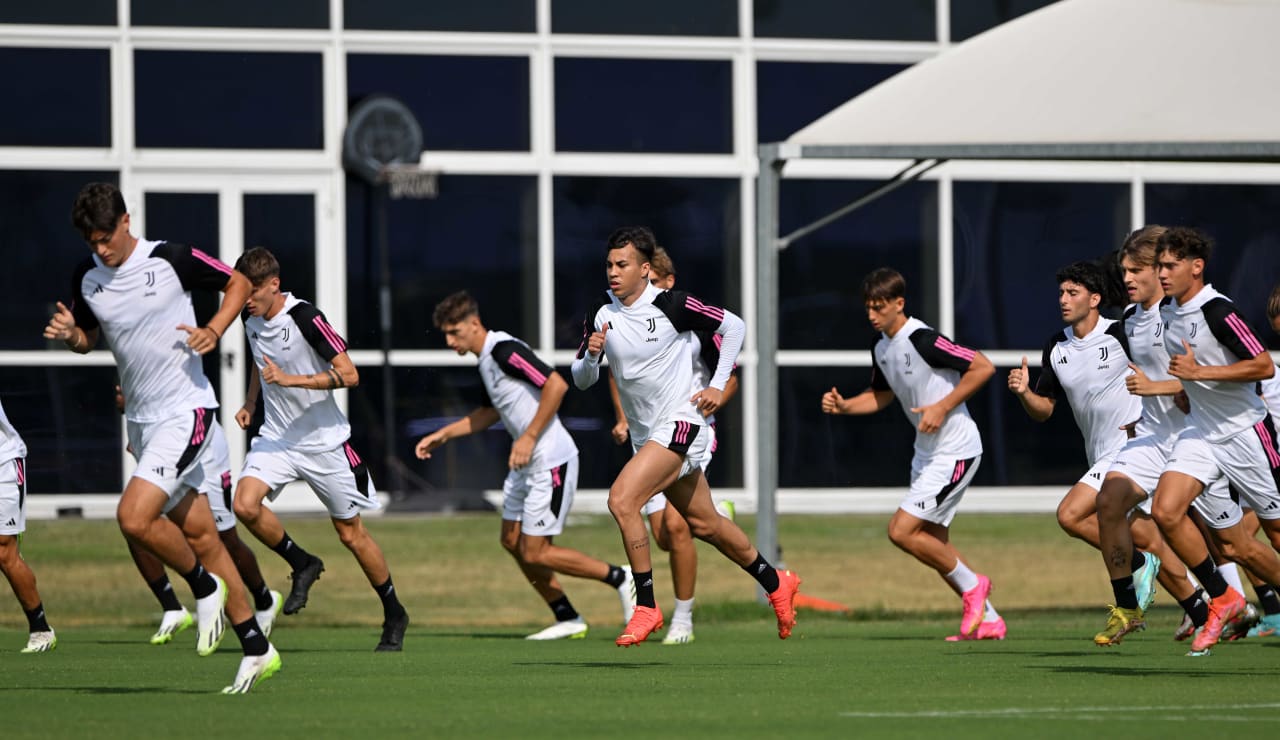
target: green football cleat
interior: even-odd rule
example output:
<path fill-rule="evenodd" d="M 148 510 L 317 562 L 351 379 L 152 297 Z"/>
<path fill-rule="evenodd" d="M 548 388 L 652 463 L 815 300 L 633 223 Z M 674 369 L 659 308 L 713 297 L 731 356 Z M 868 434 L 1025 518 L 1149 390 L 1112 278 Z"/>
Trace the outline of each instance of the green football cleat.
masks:
<path fill-rule="evenodd" d="M 1107 625 L 1103 631 L 1095 635 L 1094 641 L 1097 646 L 1114 646 L 1120 644 L 1124 637 L 1133 632 L 1145 629 L 1146 625 L 1142 608 L 1126 609 L 1111 605 Z"/>

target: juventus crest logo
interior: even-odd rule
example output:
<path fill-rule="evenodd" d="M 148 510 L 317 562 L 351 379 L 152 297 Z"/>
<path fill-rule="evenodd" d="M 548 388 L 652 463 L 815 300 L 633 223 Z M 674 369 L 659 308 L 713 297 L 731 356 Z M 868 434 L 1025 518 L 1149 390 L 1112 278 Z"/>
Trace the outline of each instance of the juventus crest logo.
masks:
<path fill-rule="evenodd" d="M 656 330 L 656 318 L 649 318 L 646 322 L 648 332 L 653 334 Z"/>
<path fill-rule="evenodd" d="M 1193 322 L 1190 326 L 1189 333 L 1189 338 L 1194 338 L 1197 332 L 1198 324 Z"/>
<path fill-rule="evenodd" d="M 1109 354 L 1109 348 L 1104 346 L 1105 347 L 1100 347 L 1100 356 L 1099 361 L 1107 361 Z"/>
<path fill-rule="evenodd" d="M 282 337 L 283 341 L 288 342 L 290 333 L 290 328 L 286 326 L 283 329 L 282 333 Z"/>
<path fill-rule="evenodd" d="M 155 287 L 155 275 L 154 271 L 146 271 L 146 287 Z"/>
<path fill-rule="evenodd" d="M 1161 322 L 1156 324 L 1154 334 L 1155 337 L 1160 337 L 1163 332 L 1164 327 L 1165 329 L 1165 324 Z"/>
<path fill-rule="evenodd" d="M 906 367 L 909 367 L 911 363 L 911 357 L 910 353 L 904 353 L 904 363 Z"/>

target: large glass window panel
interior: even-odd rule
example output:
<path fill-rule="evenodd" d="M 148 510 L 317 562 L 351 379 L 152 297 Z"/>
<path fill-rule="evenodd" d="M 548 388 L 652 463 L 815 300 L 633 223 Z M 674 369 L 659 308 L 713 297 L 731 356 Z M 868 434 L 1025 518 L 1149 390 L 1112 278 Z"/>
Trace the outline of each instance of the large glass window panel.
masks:
<path fill-rule="evenodd" d="M 907 65 L 788 62 L 758 62 L 757 67 L 757 139 L 762 142 L 780 141 L 847 101 L 906 68 Z"/>
<path fill-rule="evenodd" d="M 1232 299 L 1263 341 L 1272 349 L 1280 349 L 1280 341 L 1267 323 L 1265 308 L 1270 292 L 1280 281 L 1280 235 L 1276 229 L 1276 214 L 1280 212 L 1280 186 L 1236 184 L 1148 184 L 1145 189 L 1146 221 L 1152 223 L 1201 228 L 1215 240 L 1215 247 L 1206 271 L 1206 278 L 1217 289 Z"/>
<path fill-rule="evenodd" d="M 243 199 L 244 246 L 246 250 L 255 246 L 265 246 L 277 259 L 281 267 L 281 289 L 310 302 L 316 302 L 316 260 L 315 197 L 311 194 L 246 194 Z"/>
<path fill-rule="evenodd" d="M 903 187 L 797 241 L 779 254 L 780 322 L 779 346 L 785 349 L 861 349 L 869 347 L 873 332 L 867 324 L 860 284 L 865 275 L 878 267 L 891 267 L 902 273 L 907 282 L 907 312 L 928 323 L 937 324 L 936 273 L 932 255 L 936 252 L 937 188 L 935 183 L 918 182 Z M 780 200 L 780 230 L 782 235 L 820 219 L 882 184 L 870 181 L 784 180 Z"/>
<path fill-rule="evenodd" d="M 0 49 L 0 81 L 0 98 L 12 103 L 9 112 L 0 118 L 0 146 L 57 146 L 106 147 L 111 145 L 111 75 L 110 54 L 107 49 L 4 47 Z"/>
<path fill-rule="evenodd" d="M 950 19 L 951 37 L 953 41 L 961 41 L 1030 12 L 1051 4 L 1057 0 L 950 0 Z"/>
<path fill-rule="evenodd" d="M 694 153 L 726 153 L 732 151 L 733 126 L 731 64 L 725 61 L 659 60 L 577 58 L 555 59 L 556 148 L 561 151 L 596 151 Z"/>
<path fill-rule="evenodd" d="M 172 2 L 172 0 L 131 0 L 131 23 L 136 26 L 176 26 L 262 28 L 329 28 L 329 0 L 272 0 L 268 3 L 254 0 L 221 0 L 215 3 Z"/>
<path fill-rule="evenodd" d="M 564 177 L 554 179 L 555 269 L 555 334 L 557 347 L 576 349 L 581 343 L 584 315 L 597 305 L 607 289 L 605 274 L 606 241 L 613 230 L 624 225 L 644 225 L 653 230 L 658 242 L 670 252 L 677 270 L 677 287 L 741 314 L 740 267 L 740 189 L 737 179 Z"/>
<path fill-rule="evenodd" d="M 897 0 L 893 2 L 878 0 L 754 0 L 754 28 L 756 37 L 764 37 L 930 41 L 936 40 L 936 13 L 934 0 Z"/>
<path fill-rule="evenodd" d="M 685 0 L 653 0 L 643 3 L 600 2 L 596 0 L 555 0 L 551 3 L 553 32 L 579 34 L 620 34 L 710 36 L 734 36 L 738 35 L 737 0 L 701 0 L 693 4 Z"/>
<path fill-rule="evenodd" d="M 454 31 L 469 32 L 496 32 L 531 33 L 536 30 L 535 0 L 487 0 L 477 3 L 455 2 L 417 2 L 402 0 L 359 0 L 344 3 L 344 26 L 350 29 Z"/>
<path fill-rule="evenodd" d="M 0 3 L 0 23 L 13 24 L 103 25 L 116 25 L 117 0 L 60 0 L 58 2 L 44 3 L 8 2 Z"/>
<path fill-rule="evenodd" d="M 6 205 L 0 212 L 0 253 L 5 255 L 6 269 L 0 272 L 0 290 L 5 298 L 5 321 L 0 323 L 0 350 L 36 350 L 47 347 L 53 351 L 66 351 L 62 342 L 45 340 L 40 334 L 59 301 L 69 306 L 72 300 L 72 276 L 76 265 L 91 255 L 88 245 L 70 224 L 69 213 L 78 192 L 87 183 L 97 181 L 118 183 L 118 173 L 99 171 L 64 171 L 0 170 L 0 201 Z"/>
<path fill-rule="evenodd" d="M 139 50 L 135 52 L 136 118 L 136 139 L 138 147 L 276 149 L 321 149 L 323 145 L 323 96 L 321 54 L 315 53 L 233 52 L 202 52 Z"/>
<path fill-rule="evenodd" d="M 28 447 L 27 462 L 28 492 L 38 494 L 67 493 L 101 493 L 119 491 L 122 477 L 121 456 L 125 444 L 121 436 L 120 416 L 116 409 L 114 388 L 118 381 L 115 366 L 86 366 L 82 367 L 0 367 L 0 394 L 7 416 Z"/>
<path fill-rule="evenodd" d="M 1009 349 L 1040 349 L 1052 333 L 1062 328 L 1057 301 L 1056 270 L 1076 261 L 1098 259 L 1113 253 L 1130 229 L 1130 197 L 1128 184 L 1088 183 L 960 182 L 954 183 L 954 281 L 956 333 L 962 341 L 977 347 Z"/>
<path fill-rule="evenodd" d="M 389 94 L 403 101 L 415 115 L 423 131 L 424 148 L 430 150 L 526 150 L 530 149 L 529 66 L 527 57 L 497 57 L 353 54 L 347 56 L 348 74 L 348 97 L 351 105 L 372 94 Z"/>
<path fill-rule="evenodd" d="M 478 301 L 487 326 L 506 330 L 535 345 L 537 341 L 537 196 L 535 177 L 444 175 L 439 180 L 439 197 L 432 200 L 388 200 L 386 225 L 392 278 L 393 342 L 395 347 L 417 349 L 446 349 L 443 336 L 432 327 L 431 314 L 436 303 L 456 291 L 467 289 Z M 348 340 L 353 348 L 368 349 L 381 347 L 378 305 L 379 267 L 378 206 L 364 182 L 347 178 Z"/>

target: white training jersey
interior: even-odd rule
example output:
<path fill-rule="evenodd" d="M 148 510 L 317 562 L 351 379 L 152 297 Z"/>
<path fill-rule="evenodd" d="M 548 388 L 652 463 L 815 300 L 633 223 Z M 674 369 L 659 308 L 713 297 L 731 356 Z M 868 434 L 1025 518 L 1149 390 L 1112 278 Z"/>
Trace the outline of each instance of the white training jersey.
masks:
<path fill-rule="evenodd" d="M 264 357 L 268 357 L 287 375 L 312 375 L 330 370 L 333 358 L 346 351 L 345 341 L 314 305 L 285 292 L 285 302 L 281 310 L 271 319 L 243 314 L 253 360 L 259 371 L 265 366 Z M 266 439 L 280 440 L 299 452 L 321 452 L 336 449 L 350 438 L 350 427 L 347 419 L 338 406 L 332 389 L 319 390 L 260 383 L 264 409 L 264 422 L 259 435 Z"/>
<path fill-rule="evenodd" d="M 689 332 L 689 340 L 691 344 L 691 353 L 693 357 L 693 385 L 691 391 L 691 396 L 709 387 L 713 374 L 719 363 L 720 351 L 724 338 L 714 332 L 700 330 Z M 714 426 L 715 422 L 715 414 L 706 417 L 707 424 Z M 731 372 L 736 373 L 736 364 Z"/>
<path fill-rule="evenodd" d="M 541 397 L 541 390 L 555 371 L 534 354 L 525 343 L 505 332 L 489 330 L 478 359 L 478 368 L 491 405 L 498 413 L 505 427 L 514 440 L 522 436 L 536 415 Z M 543 430 L 536 443 L 529 465 L 533 470 L 543 470 L 558 467 L 578 455 L 578 449 L 556 414 Z"/>
<path fill-rule="evenodd" d="M 1097 325 L 1085 337 L 1076 337 L 1071 327 L 1055 333 L 1043 349 L 1042 372 L 1035 388 L 1036 394 L 1058 400 L 1065 395 L 1085 442 L 1087 459 L 1090 466 L 1120 450 L 1129 437 L 1122 427 L 1138 420 L 1142 413 L 1142 406 L 1138 397 L 1128 392 L 1124 380 L 1130 373 L 1129 344 L 1121 323 L 1107 318 L 1099 318 Z"/>
<path fill-rule="evenodd" d="M 700 330 L 714 332 L 722 337 L 719 360 L 707 387 L 723 390 L 734 365 L 745 334 L 745 325 L 739 317 L 727 310 L 705 304 L 684 291 L 663 291 L 650 284 L 631 306 L 625 306 L 609 292 L 602 306 L 588 316 L 584 326 L 584 339 L 572 367 L 575 384 L 582 390 L 598 381 L 600 357 L 592 357 L 586 350 L 589 335 L 608 326 L 604 352 L 618 388 L 620 401 L 636 448 L 647 442 L 653 430 L 666 422 L 683 421 L 702 427 L 706 421 L 690 400 L 694 393 L 693 366 L 693 348 L 687 332 Z"/>
<path fill-rule="evenodd" d="M 1205 285 L 1185 306 L 1171 300 L 1161 304 L 1161 314 L 1165 327 L 1164 339 L 1166 349 L 1171 356 L 1185 354 L 1184 340 L 1191 346 L 1199 365 L 1226 366 L 1241 360 L 1252 358 L 1266 351 L 1256 334 L 1235 308 L 1232 302 L 1209 285 Z M 1256 382 L 1182 381 L 1192 409 L 1187 422 L 1196 427 L 1210 443 L 1220 442 L 1261 422 L 1267 415 L 1266 405 L 1258 395 Z"/>
<path fill-rule="evenodd" d="M 1152 381 L 1176 380 L 1168 372 L 1170 359 L 1163 340 L 1164 326 L 1160 313 L 1159 303 L 1149 309 L 1135 303 L 1127 308 L 1122 322 L 1132 362 Z M 1177 436 L 1186 425 L 1187 417 L 1174 403 L 1172 395 L 1140 397 L 1142 416 L 1137 428 L 1137 433 L 1152 435 L 1162 445 L 1167 445 L 1170 449 Z"/>
<path fill-rule="evenodd" d="M 1280 368 L 1277 368 L 1276 374 L 1270 378 L 1258 382 L 1257 392 L 1263 399 L 1268 411 L 1274 419 L 1280 418 Z"/>
<path fill-rule="evenodd" d="M 920 415 L 909 410 L 937 403 L 952 392 L 976 355 L 976 351 L 954 343 L 918 319 L 909 318 L 893 338 L 882 332 L 873 349 L 872 389 L 893 391 L 913 427 L 918 427 Z M 949 412 L 937 432 L 932 434 L 916 432 L 914 450 L 921 455 L 960 459 L 968 459 L 982 454 L 982 442 L 976 425 L 969 414 L 966 403 L 961 403 Z"/>
<path fill-rule="evenodd" d="M 26 457 L 27 453 L 26 445 L 7 417 L 2 404 L 0 404 L 0 462 Z"/>
<path fill-rule="evenodd" d="M 72 312 L 78 326 L 87 331 L 98 327 L 116 359 L 126 404 L 125 414 L 129 421 L 147 423 L 168 419 L 198 408 L 216 408 L 218 404 L 212 385 L 203 372 L 201 356 L 187 346 L 189 334 L 177 325 L 196 326 L 191 290 L 220 291 L 226 286 L 233 269 L 196 248 L 171 242 L 139 240 L 130 256 L 117 268 L 106 267 L 95 253 L 85 260 L 74 271 Z"/>

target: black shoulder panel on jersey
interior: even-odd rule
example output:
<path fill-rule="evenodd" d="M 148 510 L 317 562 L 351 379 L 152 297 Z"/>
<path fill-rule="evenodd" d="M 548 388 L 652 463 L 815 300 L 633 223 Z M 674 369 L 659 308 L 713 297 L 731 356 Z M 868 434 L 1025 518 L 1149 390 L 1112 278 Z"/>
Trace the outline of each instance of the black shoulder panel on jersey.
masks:
<path fill-rule="evenodd" d="M 880 391 L 893 391 L 888 383 L 886 378 L 879 368 L 876 361 L 876 348 L 881 341 L 886 341 L 882 334 L 876 333 L 871 352 L 872 356 L 871 377 L 870 386 L 873 390 Z"/>
<path fill-rule="evenodd" d="M 311 303 L 302 300 L 287 311 L 313 350 L 325 361 L 330 362 L 338 355 L 347 350 L 345 341 L 329 323 L 322 312 Z"/>
<path fill-rule="evenodd" d="M 554 370 L 539 358 L 524 343 L 514 340 L 507 340 L 496 343 L 491 352 L 491 355 L 505 374 L 515 379 L 527 382 L 540 389 L 544 386 Z"/>
<path fill-rule="evenodd" d="M 678 332 L 703 330 L 714 331 L 723 324 L 724 310 L 704 303 L 691 294 L 683 291 L 669 290 L 658 295 L 654 300 L 654 306 L 664 313 Z"/>
<path fill-rule="evenodd" d="M 963 373 L 968 369 L 976 353 L 973 349 L 956 344 L 932 328 L 920 328 L 911 333 L 909 340 L 920 355 L 931 367 L 956 370 Z"/>
<path fill-rule="evenodd" d="M 1127 336 L 1124 330 L 1124 325 L 1122 321 L 1115 321 L 1106 330 L 1106 334 L 1114 338 L 1119 343 L 1127 358 L 1132 362 L 1132 356 Z"/>
<path fill-rule="evenodd" d="M 73 272 L 71 283 L 72 292 L 70 309 L 77 325 L 82 329 L 87 331 L 99 328 L 99 321 L 86 302 L 84 292 L 84 279 L 86 274 L 96 266 L 92 257 L 86 257 L 82 262 L 78 263 Z"/>
<path fill-rule="evenodd" d="M 1135 303 L 1128 306 L 1125 310 L 1123 314 L 1121 319 L 1121 323 L 1128 321 L 1131 317 L 1135 315 L 1137 310 L 1138 304 Z"/>
<path fill-rule="evenodd" d="M 158 258 L 170 263 L 178 276 L 183 287 L 188 291 L 193 290 L 221 291 L 226 285 L 232 274 L 231 268 L 215 258 L 193 247 L 175 242 L 161 242 L 154 247 L 150 256 Z"/>
<path fill-rule="evenodd" d="M 1215 297 L 1204 304 L 1201 310 L 1205 318 L 1207 327 L 1220 344 L 1242 360 L 1249 359 L 1267 351 L 1264 344 L 1257 338 L 1257 334 L 1237 310 L 1231 301 L 1223 297 Z"/>
<path fill-rule="evenodd" d="M 1052 363 L 1052 353 L 1057 344 L 1068 341 L 1065 332 L 1059 331 L 1053 335 L 1045 345 L 1042 352 L 1041 368 L 1042 372 L 1034 388 L 1035 392 L 1039 395 L 1056 399 L 1062 390 Z"/>
<path fill-rule="evenodd" d="M 1162 298 L 1158 305 L 1161 308 L 1168 306 L 1172 304 L 1174 299 L 1170 296 L 1165 296 L 1167 297 Z"/>
<path fill-rule="evenodd" d="M 583 325 L 583 336 L 576 356 L 579 360 L 585 356 L 588 341 L 591 335 L 594 331 L 594 322 L 601 308 L 610 303 L 611 301 L 607 294 L 601 296 L 585 314 Z"/>

